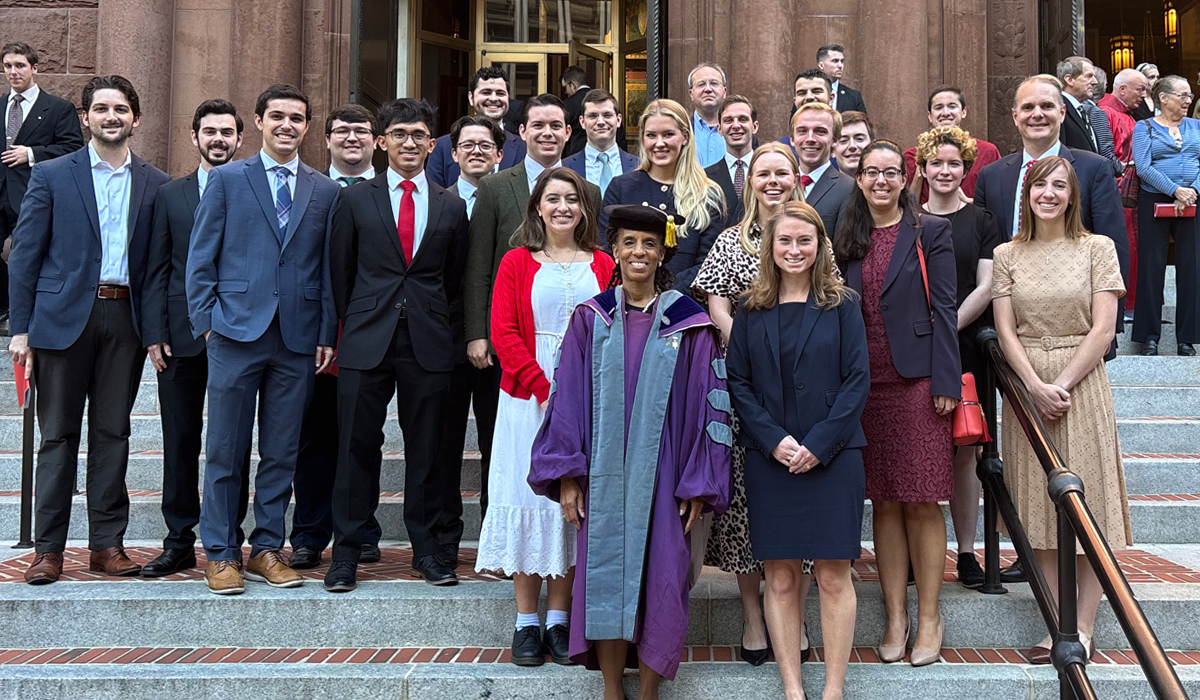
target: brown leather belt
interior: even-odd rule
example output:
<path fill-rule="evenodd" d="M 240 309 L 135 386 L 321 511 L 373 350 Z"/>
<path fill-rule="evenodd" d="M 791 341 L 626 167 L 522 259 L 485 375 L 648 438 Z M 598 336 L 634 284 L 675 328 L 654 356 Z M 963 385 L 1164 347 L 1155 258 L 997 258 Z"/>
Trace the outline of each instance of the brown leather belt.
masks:
<path fill-rule="evenodd" d="M 130 292 L 129 288 L 125 286 L 107 285 L 102 285 L 97 286 L 97 297 L 103 299 L 126 299 L 130 297 Z"/>

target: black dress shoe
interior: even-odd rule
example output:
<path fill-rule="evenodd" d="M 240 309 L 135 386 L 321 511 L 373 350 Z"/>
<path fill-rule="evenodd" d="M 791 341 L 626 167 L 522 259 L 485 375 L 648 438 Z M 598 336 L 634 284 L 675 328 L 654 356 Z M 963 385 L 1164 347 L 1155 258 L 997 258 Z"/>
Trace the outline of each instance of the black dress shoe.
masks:
<path fill-rule="evenodd" d="M 1192 344 L 1183 343 L 1177 345 L 1177 355 L 1182 356 L 1190 357 L 1196 355 L 1196 352 Z"/>
<path fill-rule="evenodd" d="M 513 664 L 520 666 L 540 666 L 544 664 L 543 648 L 541 628 L 535 624 L 516 630 L 514 633 L 511 651 L 511 660 Z"/>
<path fill-rule="evenodd" d="M 456 569 L 459 565 L 458 546 L 448 544 L 439 546 L 439 555 L 446 564 L 452 569 Z"/>
<path fill-rule="evenodd" d="M 197 562 L 193 548 L 166 549 L 161 555 L 142 567 L 141 573 L 143 577 L 153 578 L 165 576 L 196 567 Z"/>
<path fill-rule="evenodd" d="M 744 646 L 745 625 L 743 625 L 742 636 L 743 634 L 743 643 L 739 648 L 739 655 L 742 660 L 755 667 L 763 665 L 767 661 L 770 650 L 770 643 L 764 649 L 749 649 Z"/>
<path fill-rule="evenodd" d="M 304 570 L 316 568 L 322 563 L 321 551 L 311 546 L 302 546 L 293 550 L 289 558 L 288 563 L 289 567 L 296 570 Z"/>
<path fill-rule="evenodd" d="M 359 563 L 378 563 L 381 559 L 381 551 L 377 544 L 363 543 L 361 546 L 361 553 L 359 559 Z"/>
<path fill-rule="evenodd" d="M 356 574 L 357 562 L 346 560 L 333 560 L 325 577 L 323 586 L 326 591 L 338 593 L 353 591 L 357 586 Z"/>
<path fill-rule="evenodd" d="M 429 583 L 433 585 L 456 585 L 457 577 L 453 569 L 447 566 L 440 556 L 432 555 L 426 555 L 415 561 L 413 567 L 416 572 Z"/>
<path fill-rule="evenodd" d="M 1158 342 L 1155 340 L 1148 340 L 1143 345 L 1141 355 L 1146 356 L 1154 356 L 1158 355 Z"/>
<path fill-rule="evenodd" d="M 986 581 L 986 577 L 984 572 L 977 560 L 975 554 L 968 552 L 958 554 L 957 569 L 958 579 L 963 586 L 969 589 L 978 589 L 982 587 Z"/>
<path fill-rule="evenodd" d="M 550 656 L 553 662 L 560 665 L 575 665 L 569 657 L 569 642 L 570 634 L 568 625 L 555 625 L 546 628 L 543 638 L 543 651 Z"/>
<path fill-rule="evenodd" d="M 1013 565 L 1001 569 L 999 577 L 1001 583 L 1022 583 L 1027 581 L 1027 577 L 1023 569 L 1023 565 L 1022 561 L 1018 559 Z"/>

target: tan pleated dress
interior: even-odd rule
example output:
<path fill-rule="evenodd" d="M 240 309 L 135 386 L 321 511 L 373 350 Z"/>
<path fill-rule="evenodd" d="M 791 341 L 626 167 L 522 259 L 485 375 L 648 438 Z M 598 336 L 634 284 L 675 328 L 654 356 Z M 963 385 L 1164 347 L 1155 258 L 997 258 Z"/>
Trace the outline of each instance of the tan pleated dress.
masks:
<path fill-rule="evenodd" d="M 1045 382 L 1052 382 L 1063 371 L 1092 326 L 1092 294 L 1109 289 L 1125 295 L 1114 243 L 1104 236 L 1090 235 L 1077 240 L 1009 242 L 994 249 L 993 298 L 1010 297 L 1019 336 L 1035 373 Z M 1068 466 L 1084 483 L 1086 502 L 1112 550 L 1125 549 L 1132 540 L 1129 513 L 1112 393 L 1103 361 L 1070 391 L 1070 408 L 1064 416 L 1046 423 L 1047 432 Z M 1047 478 L 1008 403 L 1004 402 L 1002 452 L 1006 483 L 1034 549 L 1057 549 L 1056 511 L 1047 493 Z"/>

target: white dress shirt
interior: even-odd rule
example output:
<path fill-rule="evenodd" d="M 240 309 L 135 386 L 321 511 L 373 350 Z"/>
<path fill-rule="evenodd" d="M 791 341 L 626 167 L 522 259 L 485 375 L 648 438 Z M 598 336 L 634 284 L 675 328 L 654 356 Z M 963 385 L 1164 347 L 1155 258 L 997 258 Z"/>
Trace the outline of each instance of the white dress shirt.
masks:
<path fill-rule="evenodd" d="M 1023 151 L 1021 167 L 1019 172 L 1014 207 L 1012 235 L 1014 238 L 1019 230 L 1021 201 L 1025 176 L 1028 170 L 1028 164 L 1035 159 L 1028 151 Z M 1039 159 L 1059 155 L 1061 148 L 1061 142 L 1055 141 L 1051 148 L 1036 159 Z"/>
<path fill-rule="evenodd" d="M 334 165 L 330 164 L 329 169 L 329 177 L 343 187 L 349 186 L 338 178 L 345 177 L 359 177 L 368 180 L 373 179 L 376 175 L 374 168 L 369 168 L 365 171 L 357 175 L 347 175 L 339 171 Z"/>
<path fill-rule="evenodd" d="M 40 88 L 35 83 L 23 93 L 20 93 L 24 99 L 21 103 L 22 117 L 23 124 L 27 121 L 33 105 L 40 94 Z M 18 93 L 14 90 L 10 90 L 4 112 L 4 124 L 7 124 L 8 115 L 13 105 L 13 97 Z M 26 146 L 26 150 L 28 158 L 28 163 L 31 167 L 34 163 L 34 155 L 32 147 Z M 16 134 L 7 134 L 8 139 L 15 139 Z M 7 150 L 7 143 L 3 145 Z"/>
<path fill-rule="evenodd" d="M 524 160 L 527 174 L 527 182 L 531 194 L 538 178 L 547 168 L 537 162 L 527 155 Z M 561 167 L 561 160 L 549 167 Z"/>
<path fill-rule="evenodd" d="M 831 107 L 836 110 L 839 92 L 840 80 L 834 80 L 831 85 L 832 96 Z"/>
<path fill-rule="evenodd" d="M 832 160 L 830 160 L 807 175 L 813 180 L 808 186 L 803 188 L 803 193 L 806 200 L 817 183 L 823 175 L 832 165 Z"/>
<path fill-rule="evenodd" d="M 129 230 L 129 206 L 132 188 L 131 163 L 131 152 L 127 151 L 126 159 L 122 165 L 115 169 L 98 155 L 93 144 L 89 142 L 88 147 L 93 185 L 96 199 L 102 251 L 99 281 L 103 284 L 129 286 L 128 252 Z"/>
<path fill-rule="evenodd" d="M 465 202 L 468 216 L 468 220 L 472 216 L 477 197 L 477 186 L 472 184 L 460 176 L 455 183 L 455 190 L 460 198 Z"/>
<path fill-rule="evenodd" d="M 429 185 L 424 170 L 411 180 L 416 184 L 413 194 L 415 208 L 414 225 L 414 240 L 411 255 L 415 257 L 423 238 L 428 219 Z M 398 231 L 398 227 L 401 201 L 405 191 L 400 187 L 404 178 L 390 167 L 387 172 L 387 178 L 390 202 L 394 220 Z"/>
<path fill-rule="evenodd" d="M 287 186 L 294 202 L 298 167 L 300 160 L 298 155 L 287 163 L 278 163 L 269 156 L 264 149 L 259 152 L 266 172 L 273 203 L 277 205 L 277 179 L 276 174 L 270 170 L 277 166 L 282 165 L 290 171 L 291 175 L 287 180 Z"/>
<path fill-rule="evenodd" d="M 731 182 L 735 181 L 736 165 L 739 161 L 743 164 L 743 175 L 748 183 L 749 177 L 749 163 L 752 153 L 741 157 L 737 157 L 727 152 L 724 159 L 729 175 Z"/>
<path fill-rule="evenodd" d="M 585 179 L 599 188 L 601 184 L 601 175 L 603 166 L 598 159 L 600 152 L 589 144 L 584 147 L 585 159 Z M 603 153 L 608 154 L 610 171 L 614 179 L 623 173 L 621 158 L 621 152 L 615 143 Z"/>
<path fill-rule="evenodd" d="M 207 183 L 209 172 L 202 166 L 200 166 L 197 171 L 197 178 L 199 197 L 203 197 Z"/>

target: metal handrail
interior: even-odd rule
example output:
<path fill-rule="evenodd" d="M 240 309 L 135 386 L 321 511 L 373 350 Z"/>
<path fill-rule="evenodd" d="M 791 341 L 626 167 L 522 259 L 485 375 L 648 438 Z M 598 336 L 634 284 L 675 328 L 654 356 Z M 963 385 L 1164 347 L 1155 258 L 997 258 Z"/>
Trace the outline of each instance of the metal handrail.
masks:
<path fill-rule="evenodd" d="M 985 373 L 981 401 L 993 436 L 997 434 L 996 389 L 1003 395 L 1048 477 L 1048 491 L 1058 513 L 1059 605 L 1055 604 L 1006 487 L 996 442 L 986 444 L 976 471 L 984 487 L 985 525 L 988 529 L 985 545 L 985 592 L 1004 592 L 999 585 L 999 537 L 995 527 L 997 515 L 1003 518 L 1027 575 L 1035 598 L 1054 641 L 1051 657 L 1059 676 L 1061 697 L 1088 700 L 1097 697 L 1085 672 L 1086 652 L 1079 640 L 1076 616 L 1075 548 L 1077 539 L 1094 571 L 1156 697 L 1162 700 L 1186 700 L 1187 694 L 1089 510 L 1080 478 L 1070 471 L 1046 431 L 1022 380 L 1008 364 L 993 328 L 983 328 L 974 339 L 989 362 L 991 371 Z"/>

